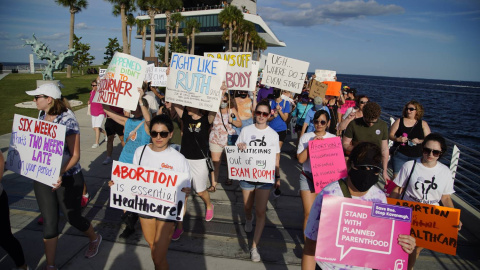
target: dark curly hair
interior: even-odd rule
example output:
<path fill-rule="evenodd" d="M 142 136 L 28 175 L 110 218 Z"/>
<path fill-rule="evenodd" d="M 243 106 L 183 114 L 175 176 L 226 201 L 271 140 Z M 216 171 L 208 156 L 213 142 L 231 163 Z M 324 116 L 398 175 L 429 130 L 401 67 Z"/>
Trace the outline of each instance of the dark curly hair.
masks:
<path fill-rule="evenodd" d="M 381 113 L 381 106 L 374 102 L 368 102 L 363 108 L 363 118 L 368 121 L 371 121 L 379 118 Z"/>

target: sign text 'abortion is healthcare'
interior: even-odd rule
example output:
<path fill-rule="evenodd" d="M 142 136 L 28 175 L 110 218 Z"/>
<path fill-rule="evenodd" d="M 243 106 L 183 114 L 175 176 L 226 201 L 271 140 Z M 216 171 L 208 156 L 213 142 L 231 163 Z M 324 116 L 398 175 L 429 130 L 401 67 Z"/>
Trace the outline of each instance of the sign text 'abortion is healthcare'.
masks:
<path fill-rule="evenodd" d="M 223 60 L 185 54 L 173 53 L 170 64 L 170 69 L 167 82 L 166 91 L 166 101 L 185 106 L 216 112 L 218 111 L 222 96 L 222 81 L 225 76 L 227 62 Z"/>
<path fill-rule="evenodd" d="M 150 216 L 177 221 L 182 221 L 185 208 L 185 193 L 180 190 L 184 187 L 190 187 L 190 180 L 187 174 L 175 172 L 170 170 L 161 170 L 114 161 L 112 168 L 112 179 L 115 184 L 111 186 L 110 195 L 110 207 L 124 210 Z"/>
<path fill-rule="evenodd" d="M 325 195 L 323 198 L 315 258 L 319 261 L 378 269 L 397 269 L 401 266 L 406 269 L 408 262 L 408 255 L 397 242 L 399 234 L 409 235 L 410 229 L 410 223 L 412 215 L 411 209 L 407 207 L 364 201 L 329 195 Z M 336 233 L 321 233 L 324 232 L 331 232 L 333 229 Z"/>
<path fill-rule="evenodd" d="M 135 110 L 137 107 L 139 95 L 138 88 L 141 88 L 146 74 L 147 62 L 127 54 L 116 52 L 109 65 L 106 73 L 100 80 L 97 91 L 93 101 L 126 109 L 127 110 Z"/>
<path fill-rule="evenodd" d="M 227 157 L 229 179 L 236 180 L 243 180 L 255 182 L 274 183 L 275 179 L 275 172 L 276 154 L 273 148 L 261 147 L 249 147 L 243 150 L 239 150 L 237 146 L 226 146 L 225 149 Z"/>
<path fill-rule="evenodd" d="M 309 67 L 309 63 L 299 60 L 278 55 L 269 53 L 267 57 L 265 68 L 263 70 L 262 84 L 296 93 L 301 93 L 306 75 Z"/>
<path fill-rule="evenodd" d="M 228 90 L 237 90 L 254 91 L 255 89 L 258 76 L 259 62 L 253 61 L 251 53 L 245 52 L 209 52 L 204 54 L 203 56 L 213 58 L 222 59 L 228 62 L 225 79 Z"/>
<path fill-rule="evenodd" d="M 65 140 L 66 126 L 16 114 L 14 116 L 11 139 L 6 162 L 6 168 L 14 172 L 52 187 L 57 183 L 62 164 L 63 153 L 65 145 Z"/>

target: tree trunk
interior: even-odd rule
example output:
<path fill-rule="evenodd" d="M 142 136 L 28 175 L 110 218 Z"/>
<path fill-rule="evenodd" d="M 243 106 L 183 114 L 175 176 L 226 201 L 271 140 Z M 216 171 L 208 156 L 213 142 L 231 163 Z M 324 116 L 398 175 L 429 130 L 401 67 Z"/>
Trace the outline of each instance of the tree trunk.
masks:
<path fill-rule="evenodd" d="M 169 58 L 168 52 L 169 50 L 169 45 L 170 27 L 170 15 L 171 15 L 170 11 L 167 10 L 165 13 L 166 17 L 166 29 L 165 46 L 165 65 L 168 66 Z"/>
<path fill-rule="evenodd" d="M 248 32 L 245 32 L 244 39 L 244 43 L 243 47 L 245 52 L 249 51 L 248 50 L 247 44 L 248 44 L 247 40 L 248 34 Z"/>
<path fill-rule="evenodd" d="M 132 31 L 133 27 L 131 26 L 129 26 L 129 33 L 128 37 L 129 39 L 128 44 L 129 54 L 131 54 L 131 45 Z"/>
<path fill-rule="evenodd" d="M 193 28 L 192 31 L 192 41 L 191 54 L 194 55 L 195 53 L 195 28 Z"/>
<path fill-rule="evenodd" d="M 253 54 L 254 48 L 254 42 L 252 39 L 251 53 Z"/>
<path fill-rule="evenodd" d="M 232 23 L 229 23 L 229 51 L 232 52 L 232 40 L 233 28 Z"/>
<path fill-rule="evenodd" d="M 146 59 L 145 58 L 146 41 L 146 27 L 148 26 L 144 25 L 143 24 L 142 35 L 142 60 Z"/>
<path fill-rule="evenodd" d="M 69 49 L 72 49 L 73 47 L 74 28 L 75 15 L 75 11 L 71 9 L 70 12 L 71 13 L 70 20 L 70 30 L 69 45 Z M 71 65 L 67 65 L 67 72 L 66 76 L 67 78 L 71 78 L 72 76 L 72 67 Z"/>
<path fill-rule="evenodd" d="M 261 53 L 259 48 L 257 48 L 257 61 L 260 61 L 260 53 Z"/>
<path fill-rule="evenodd" d="M 121 25 L 123 49 L 123 53 L 125 53 L 129 54 L 127 31 L 126 19 L 125 10 L 125 5 L 123 4 L 121 4 Z"/>
<path fill-rule="evenodd" d="M 187 54 L 190 54 L 190 49 L 189 51 L 190 43 L 190 36 L 187 36 Z"/>
<path fill-rule="evenodd" d="M 176 22 L 176 29 L 175 36 L 178 40 L 178 36 L 180 24 L 179 22 Z"/>
<path fill-rule="evenodd" d="M 150 37 L 151 42 L 150 47 L 150 57 L 155 57 L 155 24 L 154 20 L 155 12 L 154 10 L 150 10 L 148 11 L 150 18 L 150 23 L 151 39 Z"/>

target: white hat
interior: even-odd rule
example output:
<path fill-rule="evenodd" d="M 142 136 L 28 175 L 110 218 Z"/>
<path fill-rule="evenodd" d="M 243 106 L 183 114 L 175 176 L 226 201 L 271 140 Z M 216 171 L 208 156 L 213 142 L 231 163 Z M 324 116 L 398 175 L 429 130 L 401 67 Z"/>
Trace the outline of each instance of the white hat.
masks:
<path fill-rule="evenodd" d="M 29 95 L 34 96 L 39 95 L 43 95 L 54 98 L 55 99 L 60 99 L 61 97 L 61 92 L 57 84 L 51 83 L 47 83 L 49 84 L 44 84 L 40 86 L 35 90 L 30 91 L 26 91 L 26 94 Z"/>

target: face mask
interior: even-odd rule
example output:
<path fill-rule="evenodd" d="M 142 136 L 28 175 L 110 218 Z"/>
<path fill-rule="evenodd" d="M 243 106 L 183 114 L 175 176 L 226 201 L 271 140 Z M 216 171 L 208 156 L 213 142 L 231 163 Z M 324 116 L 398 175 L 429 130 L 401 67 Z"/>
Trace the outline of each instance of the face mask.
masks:
<path fill-rule="evenodd" d="M 364 192 L 369 190 L 372 186 L 378 182 L 378 177 L 373 170 L 359 170 L 351 168 L 348 174 L 352 183 L 359 192 Z"/>
<path fill-rule="evenodd" d="M 225 108 L 229 105 L 228 104 L 227 102 L 223 102 L 220 104 L 220 108 L 224 109 Z"/>
<path fill-rule="evenodd" d="M 246 94 L 240 94 L 239 97 L 243 99 L 247 97 L 249 95 L 245 93 Z"/>

